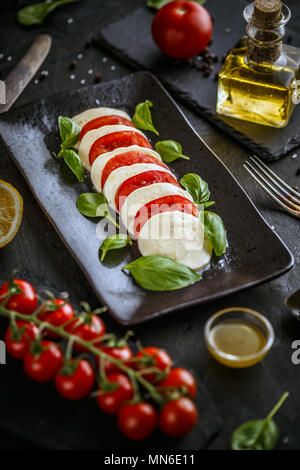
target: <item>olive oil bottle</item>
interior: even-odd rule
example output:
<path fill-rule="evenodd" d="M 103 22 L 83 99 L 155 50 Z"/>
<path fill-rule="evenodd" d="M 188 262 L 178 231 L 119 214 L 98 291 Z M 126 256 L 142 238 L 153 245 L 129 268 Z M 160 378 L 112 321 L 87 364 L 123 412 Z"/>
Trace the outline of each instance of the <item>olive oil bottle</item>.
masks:
<path fill-rule="evenodd" d="M 244 9 L 244 16 L 248 24 L 246 31 L 248 36 L 242 39 L 229 54 L 219 75 L 217 103 L 217 113 L 223 115 L 260 124 L 279 128 L 287 125 L 290 117 L 299 99 L 300 81 L 299 67 L 300 63 L 300 49 L 283 44 L 285 33 L 285 27 L 291 16 L 290 9 L 279 0 L 256 0 Z"/>

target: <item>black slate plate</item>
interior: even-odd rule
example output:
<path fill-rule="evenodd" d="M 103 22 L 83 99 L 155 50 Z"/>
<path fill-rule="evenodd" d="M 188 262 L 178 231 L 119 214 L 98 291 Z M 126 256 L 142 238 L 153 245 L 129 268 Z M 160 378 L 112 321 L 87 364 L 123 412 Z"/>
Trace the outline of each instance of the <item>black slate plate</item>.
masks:
<path fill-rule="evenodd" d="M 300 133 L 299 129 L 300 113 L 300 105 L 296 108 L 287 127 L 279 129 L 258 125 L 226 117 L 219 118 L 215 113 L 217 90 L 217 83 L 214 79 L 214 73 L 208 78 L 203 77 L 203 74 L 187 64 L 179 63 L 161 54 L 151 38 L 150 27 L 154 11 L 144 6 L 123 17 L 119 18 L 102 29 L 98 37 L 99 43 L 120 58 L 136 68 L 149 70 L 159 77 L 167 87 L 176 97 L 181 99 L 194 110 L 245 145 L 268 161 L 274 161 L 284 156 L 287 152 L 300 145 Z M 246 24 L 242 15 L 245 4 L 250 3 L 243 0 L 226 0 L 226 6 L 220 14 L 220 0 L 209 0 L 205 6 L 215 19 L 213 42 L 210 50 L 221 57 L 228 52 L 245 33 Z M 293 32 L 293 44 L 300 46 L 300 36 Z M 219 71 L 222 65 L 219 61 L 215 66 L 215 71 Z"/>
<path fill-rule="evenodd" d="M 135 324 L 178 309 L 206 302 L 255 285 L 273 278 L 283 273 L 293 265 L 292 255 L 274 232 L 268 227 L 241 188 L 219 160 L 212 153 L 191 127 L 172 99 L 155 78 L 150 73 L 140 72 L 118 80 L 74 91 L 64 92 L 12 111 L 0 119 L 0 133 L 8 150 L 23 173 L 39 203 L 78 262 L 98 295 L 109 308 L 114 318 L 124 324 Z M 95 106 L 95 99 L 99 99 L 101 105 L 120 107 L 132 114 L 136 103 L 149 99 L 154 103 L 153 118 L 160 132 L 160 139 L 174 139 L 181 143 L 185 153 L 191 157 L 190 161 L 182 160 L 171 165 L 179 177 L 190 171 L 200 174 L 209 183 L 213 198 L 217 203 L 214 210 L 222 216 L 228 232 L 229 248 L 223 258 L 213 261 L 211 269 L 203 274 L 203 279 L 195 285 L 178 291 L 158 293 L 144 291 L 135 284 L 132 279 L 121 271 L 121 267 L 128 263 L 137 254 L 135 246 L 131 252 L 125 250 L 122 260 L 110 259 L 110 263 L 103 265 L 98 261 L 98 250 L 100 242 L 96 235 L 96 223 L 79 214 L 75 205 L 78 194 L 92 189 L 89 178 L 82 184 L 67 182 L 64 173 L 65 166 L 60 167 L 58 161 L 51 156 L 50 151 L 57 150 L 56 134 L 57 116 L 62 114 L 71 116 L 89 107 Z"/>

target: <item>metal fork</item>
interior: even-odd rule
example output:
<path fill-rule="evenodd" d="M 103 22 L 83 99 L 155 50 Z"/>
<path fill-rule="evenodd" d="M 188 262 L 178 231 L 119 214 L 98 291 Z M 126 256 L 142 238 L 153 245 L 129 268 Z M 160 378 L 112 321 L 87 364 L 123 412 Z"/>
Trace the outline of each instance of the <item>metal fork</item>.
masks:
<path fill-rule="evenodd" d="M 280 178 L 261 161 L 257 156 L 254 155 L 250 158 L 251 162 L 247 161 L 243 166 L 267 194 L 279 205 L 286 211 L 295 217 L 300 218 L 300 193 L 291 187 Z"/>

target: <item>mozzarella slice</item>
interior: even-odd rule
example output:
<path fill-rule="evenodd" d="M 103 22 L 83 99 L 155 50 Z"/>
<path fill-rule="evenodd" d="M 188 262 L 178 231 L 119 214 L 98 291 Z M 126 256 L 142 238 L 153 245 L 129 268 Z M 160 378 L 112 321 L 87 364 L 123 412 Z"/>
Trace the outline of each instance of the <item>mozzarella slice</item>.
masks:
<path fill-rule="evenodd" d="M 120 213 L 122 221 L 125 226 L 130 234 L 133 235 L 134 231 L 133 229 L 135 217 L 139 209 L 149 202 L 158 198 L 165 196 L 173 195 L 177 195 L 185 197 L 193 202 L 192 198 L 188 192 L 183 189 L 169 183 L 155 183 L 151 185 L 144 187 L 139 188 L 133 191 L 125 200 Z"/>
<path fill-rule="evenodd" d="M 77 115 L 75 115 L 72 119 L 81 127 L 82 127 L 89 122 L 97 118 L 107 116 L 116 115 L 131 120 L 131 117 L 125 112 L 121 110 L 113 108 L 107 107 L 99 107 L 95 108 L 92 108 L 88 109 Z"/>
<path fill-rule="evenodd" d="M 145 135 L 140 130 L 126 126 L 122 125 L 110 125 L 108 126 L 104 126 L 100 128 L 87 132 L 82 139 L 80 143 L 78 152 L 81 160 L 84 166 L 88 170 L 90 170 L 90 166 L 89 157 L 90 150 L 95 141 L 104 136 L 112 133 L 119 132 L 127 131 L 138 133 L 147 139 Z"/>
<path fill-rule="evenodd" d="M 141 173 L 153 170 L 168 173 L 175 177 L 171 171 L 158 165 L 146 163 L 133 164 L 135 165 L 126 166 L 118 168 L 111 173 L 107 179 L 103 188 L 103 192 L 108 203 L 116 212 L 117 210 L 115 203 L 115 196 L 118 189 L 123 182 L 131 177 Z"/>
<path fill-rule="evenodd" d="M 159 255 L 168 257 L 193 269 L 200 269 L 205 267 L 210 261 L 212 250 L 211 242 L 205 238 L 203 226 L 198 218 L 190 214 L 184 213 L 177 211 L 156 214 L 147 221 L 142 228 L 138 240 L 138 247 L 142 256 L 155 255 Z"/>
<path fill-rule="evenodd" d="M 119 148 L 107 153 L 99 155 L 93 163 L 91 170 L 91 178 L 94 186 L 97 191 L 101 192 L 102 190 L 101 183 L 102 173 L 105 166 L 108 161 L 118 155 L 124 153 L 124 161 L 126 157 L 125 153 L 133 151 L 141 151 L 145 154 L 156 158 L 161 161 L 160 155 L 155 151 L 151 149 L 146 148 L 142 148 L 137 145 L 131 145 L 133 146 Z"/>

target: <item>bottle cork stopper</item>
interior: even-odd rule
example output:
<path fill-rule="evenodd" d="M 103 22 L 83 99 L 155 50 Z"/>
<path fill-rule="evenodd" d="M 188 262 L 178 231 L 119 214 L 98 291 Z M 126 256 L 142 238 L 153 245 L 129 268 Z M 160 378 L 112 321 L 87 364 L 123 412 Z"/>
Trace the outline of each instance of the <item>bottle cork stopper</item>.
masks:
<path fill-rule="evenodd" d="M 255 0 L 254 5 L 254 15 L 256 20 L 263 22 L 273 22 L 279 18 L 281 14 L 282 3 L 281 0 Z"/>

